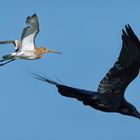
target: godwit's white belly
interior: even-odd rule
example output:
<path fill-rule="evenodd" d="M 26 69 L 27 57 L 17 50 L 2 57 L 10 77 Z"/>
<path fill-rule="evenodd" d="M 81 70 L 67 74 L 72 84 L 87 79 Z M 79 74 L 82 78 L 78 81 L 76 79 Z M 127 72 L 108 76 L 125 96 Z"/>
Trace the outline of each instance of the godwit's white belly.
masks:
<path fill-rule="evenodd" d="M 37 59 L 37 57 L 35 53 L 31 50 L 25 50 L 23 51 L 17 52 L 15 55 L 15 57 L 21 59 L 25 59 L 30 60 Z"/>

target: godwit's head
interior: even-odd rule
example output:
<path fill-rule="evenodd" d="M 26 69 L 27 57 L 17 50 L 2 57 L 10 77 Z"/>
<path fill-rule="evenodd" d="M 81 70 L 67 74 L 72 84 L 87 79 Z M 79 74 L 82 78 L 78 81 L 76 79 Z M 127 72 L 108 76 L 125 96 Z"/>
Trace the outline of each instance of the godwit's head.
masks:
<path fill-rule="evenodd" d="M 54 53 L 61 54 L 61 53 L 56 51 L 47 49 L 48 48 L 41 47 L 39 48 L 38 48 L 40 52 L 45 53 Z"/>

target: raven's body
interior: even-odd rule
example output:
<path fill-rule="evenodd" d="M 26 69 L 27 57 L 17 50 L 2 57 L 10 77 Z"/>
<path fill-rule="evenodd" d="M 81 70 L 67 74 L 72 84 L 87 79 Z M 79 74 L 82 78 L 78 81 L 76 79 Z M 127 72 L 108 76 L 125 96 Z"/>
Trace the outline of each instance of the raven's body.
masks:
<path fill-rule="evenodd" d="M 56 82 L 43 75 L 34 74 L 35 77 L 40 80 L 56 85 L 60 94 L 67 97 L 75 98 L 83 102 L 84 105 L 88 105 L 98 110 L 100 110 L 106 112 L 117 112 L 126 115 L 132 116 L 140 119 L 140 114 L 134 106 L 127 101 L 126 100 L 124 96 L 125 89 L 126 89 L 130 82 L 136 78 L 139 72 L 140 66 L 140 44 L 139 40 L 131 28 L 130 25 L 126 25 L 128 26 L 125 26 L 126 31 L 122 30 L 122 40 L 123 42 L 121 51 L 117 61 L 114 65 L 109 71 L 100 83 L 97 92 L 94 92 L 75 88 L 64 85 Z"/>

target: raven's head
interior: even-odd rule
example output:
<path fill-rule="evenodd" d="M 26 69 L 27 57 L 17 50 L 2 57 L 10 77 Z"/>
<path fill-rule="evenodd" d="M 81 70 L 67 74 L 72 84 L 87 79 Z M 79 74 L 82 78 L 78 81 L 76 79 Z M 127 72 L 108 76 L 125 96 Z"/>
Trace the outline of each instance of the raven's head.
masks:
<path fill-rule="evenodd" d="M 125 101 L 120 107 L 119 112 L 124 115 L 127 115 L 135 117 L 139 119 L 140 119 L 140 114 L 137 110 L 136 107 L 135 107 L 131 104 Z"/>

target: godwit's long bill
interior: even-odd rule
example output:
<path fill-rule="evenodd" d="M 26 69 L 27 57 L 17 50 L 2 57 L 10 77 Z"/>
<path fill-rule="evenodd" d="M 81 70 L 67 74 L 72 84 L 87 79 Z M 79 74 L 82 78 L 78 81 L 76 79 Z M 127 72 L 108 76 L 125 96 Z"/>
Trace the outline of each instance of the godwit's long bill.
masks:
<path fill-rule="evenodd" d="M 17 59 L 20 59 L 33 60 L 42 58 L 45 53 L 53 53 L 62 54 L 59 52 L 57 52 L 53 50 L 49 50 L 49 49 L 43 47 L 37 48 L 36 47 L 35 43 L 35 39 L 39 31 L 39 25 L 38 18 L 36 14 L 35 14 L 30 17 L 30 16 L 27 17 L 26 22 L 26 23 L 28 26 L 24 28 L 22 33 L 21 40 L 15 40 L 5 41 L 1 41 L 0 44 L 7 44 L 11 43 L 14 44 L 15 48 L 15 52 L 5 55 L 4 55 L 2 60 L 0 60 L 0 62 L 4 62 L 0 64 L 0 66 L 2 66 L 8 63 Z"/>

